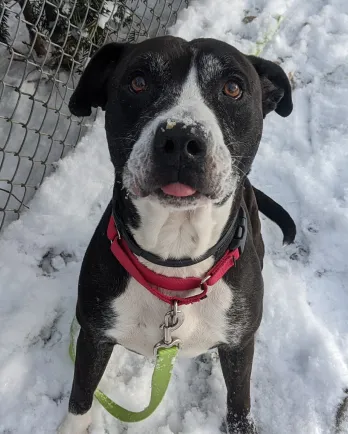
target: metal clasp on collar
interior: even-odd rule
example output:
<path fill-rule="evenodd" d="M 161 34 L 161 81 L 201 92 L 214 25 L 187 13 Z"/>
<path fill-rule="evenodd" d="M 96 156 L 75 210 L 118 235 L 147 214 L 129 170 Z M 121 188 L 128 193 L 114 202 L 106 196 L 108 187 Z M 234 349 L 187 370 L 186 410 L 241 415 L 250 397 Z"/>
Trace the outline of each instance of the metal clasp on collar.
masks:
<path fill-rule="evenodd" d="M 205 283 L 212 277 L 210 274 L 206 276 L 201 280 L 200 285 L 201 289 L 203 289 L 204 282 Z"/>
<path fill-rule="evenodd" d="M 163 340 L 156 344 L 154 348 L 154 354 L 157 354 L 158 349 L 163 348 L 170 348 L 174 346 L 182 347 L 182 341 L 179 339 L 172 339 L 172 332 L 176 330 L 183 324 L 184 320 L 184 313 L 178 309 L 178 302 L 174 300 L 171 310 L 166 313 L 164 319 L 164 323 L 161 324 L 160 328 L 163 329 Z"/>
<path fill-rule="evenodd" d="M 116 235 L 115 238 L 111 239 L 110 238 L 110 242 L 111 246 L 114 242 L 116 240 L 120 241 L 121 239 L 121 235 L 118 229 L 116 228 L 118 227 L 115 227 L 116 231 Z"/>
<path fill-rule="evenodd" d="M 241 207 L 239 213 L 239 217 L 238 215 L 239 221 L 234 236 L 230 244 L 229 249 L 230 250 L 232 251 L 238 248 L 240 255 L 244 252 L 248 230 L 247 229 L 247 220 L 246 213 L 243 207 Z"/>

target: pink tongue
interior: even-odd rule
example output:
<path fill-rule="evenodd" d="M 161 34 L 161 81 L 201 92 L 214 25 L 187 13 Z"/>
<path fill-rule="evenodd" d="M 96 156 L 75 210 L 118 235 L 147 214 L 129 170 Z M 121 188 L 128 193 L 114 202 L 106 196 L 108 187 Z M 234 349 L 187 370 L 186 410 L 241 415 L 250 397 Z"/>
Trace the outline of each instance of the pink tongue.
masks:
<path fill-rule="evenodd" d="M 168 185 L 161 188 L 161 189 L 165 194 L 178 197 L 185 197 L 190 196 L 196 193 L 196 190 L 186 185 L 179 183 L 173 183 Z"/>

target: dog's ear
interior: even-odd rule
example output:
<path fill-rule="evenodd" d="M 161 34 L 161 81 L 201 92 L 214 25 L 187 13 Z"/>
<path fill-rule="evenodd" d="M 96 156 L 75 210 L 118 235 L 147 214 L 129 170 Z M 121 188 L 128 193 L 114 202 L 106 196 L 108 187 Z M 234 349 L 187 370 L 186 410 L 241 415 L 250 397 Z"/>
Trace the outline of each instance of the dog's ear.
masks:
<path fill-rule="evenodd" d="M 280 115 L 284 117 L 289 116 L 292 111 L 293 107 L 291 93 L 291 86 L 288 77 L 282 68 L 275 63 L 264 59 L 253 56 L 247 56 L 259 75 L 262 89 L 262 101 L 263 115 L 264 117 L 269 113 L 274 110 Z"/>
<path fill-rule="evenodd" d="M 108 80 L 124 51 L 127 44 L 117 43 L 109 43 L 100 48 L 91 59 L 84 71 L 74 92 L 69 101 L 69 109 L 72 114 L 81 117 L 90 115 L 92 107 L 96 108 L 101 107 L 104 111 L 107 101 L 107 88 Z"/>

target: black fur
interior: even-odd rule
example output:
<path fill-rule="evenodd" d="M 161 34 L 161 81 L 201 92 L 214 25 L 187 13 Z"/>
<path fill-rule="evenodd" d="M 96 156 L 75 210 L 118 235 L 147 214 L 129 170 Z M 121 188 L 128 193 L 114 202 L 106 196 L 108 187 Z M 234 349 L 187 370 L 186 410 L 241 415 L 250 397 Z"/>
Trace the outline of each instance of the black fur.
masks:
<path fill-rule="evenodd" d="M 255 187 L 253 187 L 254 192 L 256 197 L 258 208 L 263 214 L 279 226 L 283 233 L 283 244 L 286 245 L 291 244 L 294 242 L 296 235 L 296 226 L 293 220 L 287 211 L 272 199 L 263 192 L 259 190 Z"/>
<path fill-rule="evenodd" d="M 264 117 L 270 112 L 274 110 L 281 116 L 286 117 L 291 114 L 293 107 L 291 95 L 291 86 L 288 77 L 280 66 L 267 60 L 253 56 L 248 56 L 249 61 L 251 62 L 259 75 L 262 86 L 263 98 L 263 109 Z"/>

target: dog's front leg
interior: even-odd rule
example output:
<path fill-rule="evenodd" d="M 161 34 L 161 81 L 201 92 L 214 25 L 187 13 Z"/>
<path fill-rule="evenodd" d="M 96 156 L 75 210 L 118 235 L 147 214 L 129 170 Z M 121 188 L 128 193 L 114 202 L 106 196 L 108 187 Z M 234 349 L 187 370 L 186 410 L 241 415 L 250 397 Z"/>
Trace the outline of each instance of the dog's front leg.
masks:
<path fill-rule="evenodd" d="M 81 329 L 77 342 L 75 368 L 73 383 L 69 404 L 69 412 L 66 418 L 58 430 L 58 434 L 83 434 L 87 432 L 87 429 L 91 422 L 90 410 L 93 400 L 93 395 L 100 381 L 112 353 L 113 348 L 113 344 L 108 342 L 101 342 L 95 337 Z"/>
<path fill-rule="evenodd" d="M 254 349 L 254 338 L 241 350 L 236 350 L 227 345 L 223 345 L 219 347 L 219 353 L 221 365 L 227 389 L 227 428 L 229 434 L 256 434 L 256 430 L 252 421 L 249 417 L 250 407 L 250 380 Z"/>

